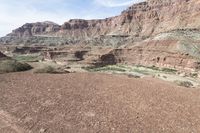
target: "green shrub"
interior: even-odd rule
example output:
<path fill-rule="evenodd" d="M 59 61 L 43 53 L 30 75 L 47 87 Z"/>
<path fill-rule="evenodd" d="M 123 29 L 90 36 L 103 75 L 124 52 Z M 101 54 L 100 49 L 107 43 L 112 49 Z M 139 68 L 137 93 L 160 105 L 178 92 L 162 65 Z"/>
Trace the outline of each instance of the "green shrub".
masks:
<path fill-rule="evenodd" d="M 25 63 L 22 63 L 15 60 L 7 59 L 5 60 L 1 60 L 0 63 L 0 73 L 3 73 L 16 72 L 24 71 L 32 69 L 32 68 L 29 64 Z"/>
<path fill-rule="evenodd" d="M 189 75 L 193 78 L 197 78 L 198 77 L 198 73 L 192 73 Z"/>

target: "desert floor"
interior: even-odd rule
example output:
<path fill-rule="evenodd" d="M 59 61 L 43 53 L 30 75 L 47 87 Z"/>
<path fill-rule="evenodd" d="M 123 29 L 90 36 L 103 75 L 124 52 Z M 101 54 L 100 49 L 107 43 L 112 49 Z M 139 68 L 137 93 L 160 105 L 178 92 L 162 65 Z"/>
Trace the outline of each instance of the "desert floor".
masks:
<path fill-rule="evenodd" d="M 147 133 L 165 132 L 188 133 L 192 132 L 195 133 L 200 132 L 200 90 L 197 88 L 187 88 L 179 87 L 174 84 L 156 79 L 148 78 L 135 79 L 124 75 L 112 75 L 96 73 L 83 73 L 59 74 L 55 75 L 51 74 L 33 74 L 29 72 L 22 72 L 22 73 L 0 74 L 0 133 L 37 133 L 41 132 L 54 133 L 92 133 L 96 132 L 101 133 L 136 133 L 149 132 Z"/>

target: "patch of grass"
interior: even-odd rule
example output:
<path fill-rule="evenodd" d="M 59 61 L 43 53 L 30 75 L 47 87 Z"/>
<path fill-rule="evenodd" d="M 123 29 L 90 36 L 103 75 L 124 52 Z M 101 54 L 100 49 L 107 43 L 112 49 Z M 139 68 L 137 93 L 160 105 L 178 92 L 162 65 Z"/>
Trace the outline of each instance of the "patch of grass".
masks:
<path fill-rule="evenodd" d="M 35 55 L 18 55 L 13 58 L 16 60 L 22 62 L 38 62 L 41 58 L 39 56 Z"/>
<path fill-rule="evenodd" d="M 5 59 L 7 60 L 1 60 L 0 63 L 0 73 L 3 73 L 16 72 L 24 71 L 32 69 L 32 68 L 29 64 L 25 63 L 22 63 L 15 60 L 9 59 Z"/>
<path fill-rule="evenodd" d="M 181 81 L 177 80 L 175 81 L 174 81 L 177 85 L 189 88 L 194 86 L 193 85 L 190 81 Z"/>

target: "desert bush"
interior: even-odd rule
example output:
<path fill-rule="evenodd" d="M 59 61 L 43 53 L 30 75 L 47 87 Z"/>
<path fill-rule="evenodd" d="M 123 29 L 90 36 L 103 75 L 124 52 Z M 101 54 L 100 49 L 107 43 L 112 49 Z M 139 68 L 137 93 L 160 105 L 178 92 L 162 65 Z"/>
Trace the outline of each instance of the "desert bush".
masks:
<path fill-rule="evenodd" d="M 22 63 L 15 60 L 8 59 L 6 60 L 1 60 L 0 63 L 0 73 L 4 73 L 15 72 L 24 71 L 32 69 L 32 68 L 29 64 L 25 63 Z"/>
<path fill-rule="evenodd" d="M 163 78 L 167 79 L 167 76 L 164 75 Z"/>
<path fill-rule="evenodd" d="M 180 86 L 187 87 L 188 88 L 193 86 L 193 84 L 189 81 L 181 81 L 177 80 L 174 82 Z"/>
<path fill-rule="evenodd" d="M 192 73 L 189 75 L 193 78 L 197 78 L 198 77 L 198 73 Z"/>
<path fill-rule="evenodd" d="M 34 73 L 57 73 L 55 68 L 51 66 L 44 66 L 44 67 L 36 69 L 35 71 L 34 69 Z"/>
<path fill-rule="evenodd" d="M 70 72 L 63 70 L 65 69 L 59 68 L 58 68 L 51 66 L 45 66 L 41 68 L 39 68 L 34 70 L 34 73 L 44 73 L 57 74 L 68 73 Z"/>

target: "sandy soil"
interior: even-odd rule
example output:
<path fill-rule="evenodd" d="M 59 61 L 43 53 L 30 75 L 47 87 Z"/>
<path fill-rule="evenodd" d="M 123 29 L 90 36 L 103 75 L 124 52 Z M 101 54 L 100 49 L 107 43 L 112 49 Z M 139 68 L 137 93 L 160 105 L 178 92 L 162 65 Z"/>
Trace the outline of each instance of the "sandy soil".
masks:
<path fill-rule="evenodd" d="M 62 75 L 36 74 L 33 74 L 29 73 L 22 73 L 4 74 L 0 75 L 0 133 L 40 133 L 44 132 L 51 133 L 113 133 L 141 133 L 145 132 L 152 133 L 170 132 L 183 133 L 196 133 L 200 132 L 200 89 L 193 89 L 183 88 L 160 80 L 147 78 L 141 79 L 128 78 L 127 76 L 117 75 L 112 75 L 89 73 L 78 73 Z"/>

